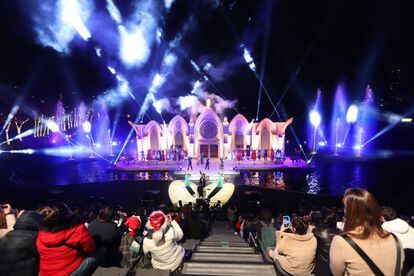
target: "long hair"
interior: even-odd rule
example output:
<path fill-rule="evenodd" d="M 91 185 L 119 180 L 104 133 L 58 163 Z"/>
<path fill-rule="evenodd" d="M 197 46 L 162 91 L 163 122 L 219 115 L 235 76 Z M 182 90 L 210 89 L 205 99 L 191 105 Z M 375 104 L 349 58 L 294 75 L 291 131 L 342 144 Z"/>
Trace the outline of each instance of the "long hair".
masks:
<path fill-rule="evenodd" d="M 354 230 L 358 227 L 362 227 L 362 232 L 358 234 L 351 233 L 352 236 L 362 239 L 366 239 L 370 237 L 375 233 L 379 235 L 382 238 L 388 237 L 389 233 L 381 228 L 380 207 L 374 196 L 366 190 L 362 189 L 348 188 L 344 194 L 343 201 L 345 208 L 345 219 L 343 233 L 349 234 L 349 232 Z"/>

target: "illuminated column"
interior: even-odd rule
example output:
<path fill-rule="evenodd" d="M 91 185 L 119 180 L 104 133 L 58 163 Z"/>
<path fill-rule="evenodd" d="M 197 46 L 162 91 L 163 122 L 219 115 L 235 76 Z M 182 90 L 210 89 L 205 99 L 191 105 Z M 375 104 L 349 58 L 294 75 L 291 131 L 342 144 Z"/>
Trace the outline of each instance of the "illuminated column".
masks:
<path fill-rule="evenodd" d="M 193 119 L 190 119 L 190 121 L 188 125 L 189 127 L 189 151 L 188 149 L 189 153 L 193 156 L 195 156 L 196 152 L 196 144 L 194 130 L 194 123 Z"/>
<path fill-rule="evenodd" d="M 164 122 L 162 126 L 162 136 L 163 136 L 161 141 L 162 141 L 161 149 L 163 150 L 167 149 L 168 145 L 168 131 L 166 123 Z"/>
<path fill-rule="evenodd" d="M 221 156 L 224 157 L 226 156 L 229 150 L 229 136 L 228 132 L 229 124 L 227 117 L 224 117 L 223 124 L 223 129 L 222 146 L 222 151 Z"/>
<path fill-rule="evenodd" d="M 253 149 L 257 149 L 258 147 L 258 143 L 259 135 L 256 134 L 256 131 L 257 123 L 253 123 L 252 130 L 251 129 L 252 143 L 252 147 Z"/>
<path fill-rule="evenodd" d="M 142 144 L 141 139 L 139 139 L 138 135 L 136 135 L 136 139 L 137 153 L 137 160 L 141 160 L 140 159 L 142 148 Z"/>

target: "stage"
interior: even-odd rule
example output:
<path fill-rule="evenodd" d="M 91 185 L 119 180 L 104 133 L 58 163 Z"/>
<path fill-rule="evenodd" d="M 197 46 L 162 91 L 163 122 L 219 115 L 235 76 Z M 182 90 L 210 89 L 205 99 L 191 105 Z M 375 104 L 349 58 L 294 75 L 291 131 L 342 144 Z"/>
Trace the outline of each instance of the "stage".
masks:
<path fill-rule="evenodd" d="M 251 160 L 236 161 L 228 160 L 224 160 L 224 169 L 219 169 L 220 162 L 219 159 L 211 159 L 209 170 L 205 169 L 205 161 L 203 165 L 194 160 L 192 162 L 193 169 L 187 170 L 188 166 L 187 160 L 175 161 L 157 161 L 153 160 L 149 161 L 126 161 L 122 160 L 118 163 L 108 168 L 107 170 L 123 172 L 149 172 L 154 171 L 161 172 L 174 171 L 174 179 L 184 179 L 184 177 L 187 172 L 191 174 L 191 180 L 198 180 L 200 177 L 200 171 L 204 172 L 209 179 L 210 180 L 216 180 L 221 171 L 225 177 L 238 177 L 240 171 L 260 171 L 264 170 L 268 171 L 292 169 L 305 170 L 312 170 L 316 168 L 312 165 L 300 159 L 294 162 L 288 157 L 284 162 L 280 161 L 275 162 L 270 160 L 266 161 L 257 159 L 255 163 Z"/>

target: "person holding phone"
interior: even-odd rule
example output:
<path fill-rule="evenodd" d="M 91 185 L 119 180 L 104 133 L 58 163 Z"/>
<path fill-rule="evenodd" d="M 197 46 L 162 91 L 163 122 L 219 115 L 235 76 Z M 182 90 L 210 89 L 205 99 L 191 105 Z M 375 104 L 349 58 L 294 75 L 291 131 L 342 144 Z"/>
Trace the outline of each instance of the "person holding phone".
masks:
<path fill-rule="evenodd" d="M 151 253 L 151 261 L 153 268 L 163 270 L 169 270 L 173 271 L 180 267 L 180 266 L 183 261 L 185 253 L 185 249 L 177 243 L 183 238 L 184 235 L 182 230 L 178 223 L 169 215 L 165 215 L 162 211 L 153 211 L 148 218 L 146 225 L 148 232 L 147 236 L 143 239 L 143 250 L 144 254 Z"/>
<path fill-rule="evenodd" d="M 307 233 L 308 227 L 308 223 L 301 217 L 296 217 L 291 220 L 289 216 L 284 216 L 280 231 L 276 231 L 276 249 L 273 251 L 269 251 L 269 255 L 275 260 L 276 269 L 278 270 L 278 275 L 308 275 L 314 270 L 314 263 L 317 246 L 317 241 L 313 234 L 314 233 Z M 290 229 L 292 233 L 286 233 Z"/>

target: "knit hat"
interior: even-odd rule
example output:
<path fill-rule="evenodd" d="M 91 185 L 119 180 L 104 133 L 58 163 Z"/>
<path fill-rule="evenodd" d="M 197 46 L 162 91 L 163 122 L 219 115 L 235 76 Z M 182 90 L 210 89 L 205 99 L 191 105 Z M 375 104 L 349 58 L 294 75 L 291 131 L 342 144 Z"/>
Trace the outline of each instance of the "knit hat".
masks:
<path fill-rule="evenodd" d="M 136 235 L 135 231 L 139 228 L 141 224 L 140 217 L 135 216 L 131 216 L 126 220 L 125 224 L 129 229 L 129 235 L 134 236 Z"/>
<path fill-rule="evenodd" d="M 156 243 L 160 241 L 162 239 L 167 228 L 168 223 L 166 215 L 161 211 L 153 211 L 150 215 L 148 219 L 148 221 L 146 225 L 146 228 L 150 230 L 154 230 L 154 232 L 152 235 L 152 240 Z"/>

